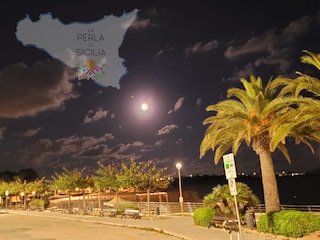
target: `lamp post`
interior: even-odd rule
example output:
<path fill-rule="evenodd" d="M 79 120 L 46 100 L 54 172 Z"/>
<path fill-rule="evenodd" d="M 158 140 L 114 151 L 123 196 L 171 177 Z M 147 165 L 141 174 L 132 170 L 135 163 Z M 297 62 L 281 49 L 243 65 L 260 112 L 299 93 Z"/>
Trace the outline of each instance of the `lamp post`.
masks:
<path fill-rule="evenodd" d="M 177 163 L 176 166 L 176 167 L 178 171 L 179 188 L 179 201 L 180 205 L 181 215 L 183 215 L 183 197 L 182 192 L 181 177 L 181 169 L 182 165 L 181 163 Z"/>
<path fill-rule="evenodd" d="M 5 207 L 7 210 L 7 205 L 9 192 L 7 189 L 5 192 Z"/>
<path fill-rule="evenodd" d="M 19 194 L 21 195 L 21 199 L 23 206 L 24 210 L 25 208 L 25 195 L 24 197 L 25 194 L 26 193 L 22 192 Z"/>

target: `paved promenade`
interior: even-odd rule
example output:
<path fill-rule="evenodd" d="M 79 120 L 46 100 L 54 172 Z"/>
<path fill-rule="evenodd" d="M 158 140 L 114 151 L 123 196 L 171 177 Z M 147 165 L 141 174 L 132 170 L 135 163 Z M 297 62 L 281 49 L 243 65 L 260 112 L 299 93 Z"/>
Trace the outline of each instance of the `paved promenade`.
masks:
<path fill-rule="evenodd" d="M 122 218 L 119 216 L 115 218 L 86 215 L 63 214 L 61 213 L 44 211 L 44 212 L 23 211 L 13 210 L 7 210 L 8 214 L 18 214 L 29 215 L 59 219 L 64 219 L 74 221 L 78 221 L 96 223 L 131 228 L 150 229 L 185 240 L 232 240 L 268 240 L 275 239 L 280 240 L 284 239 L 283 237 L 259 233 L 257 231 L 244 228 L 241 232 L 241 236 L 238 232 L 233 232 L 230 234 L 222 229 L 211 227 L 212 228 L 203 227 L 195 225 L 191 216 L 160 216 L 147 219 L 144 218 L 135 220 L 130 218 Z"/>

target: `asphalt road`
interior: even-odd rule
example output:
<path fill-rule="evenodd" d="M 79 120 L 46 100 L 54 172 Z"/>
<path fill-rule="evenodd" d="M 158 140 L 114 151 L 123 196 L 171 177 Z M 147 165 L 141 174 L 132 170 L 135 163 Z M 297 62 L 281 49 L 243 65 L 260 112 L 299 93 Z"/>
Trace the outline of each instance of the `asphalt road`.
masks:
<path fill-rule="evenodd" d="M 118 240 L 137 240 L 135 239 L 144 240 L 176 240 L 179 238 L 152 231 L 114 226 L 83 222 L 49 218 L 34 216 L 9 214 L 5 213 L 0 213 L 0 239 L 3 240 L 103 240 L 107 239 Z"/>

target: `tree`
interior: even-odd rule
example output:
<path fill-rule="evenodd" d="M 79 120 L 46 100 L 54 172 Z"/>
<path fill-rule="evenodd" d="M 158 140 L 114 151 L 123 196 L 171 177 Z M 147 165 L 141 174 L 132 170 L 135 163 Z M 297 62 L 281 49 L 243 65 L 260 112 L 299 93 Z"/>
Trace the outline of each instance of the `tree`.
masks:
<path fill-rule="evenodd" d="M 288 112 L 286 118 L 287 120 L 294 119 L 294 121 L 282 121 L 280 126 L 278 126 L 271 143 L 271 149 L 280 141 L 284 141 L 286 136 L 291 136 L 295 138 L 296 143 L 304 142 L 314 154 L 315 152 L 311 142 L 312 141 L 320 142 L 320 103 L 319 99 L 320 95 L 320 80 L 309 75 L 297 72 L 298 76 L 294 79 L 279 77 L 274 84 L 276 86 L 284 86 L 278 96 L 285 96 L 292 95 L 298 98 L 303 98 L 304 102 L 300 102 L 299 110 Z M 312 65 L 320 71 L 320 54 L 315 54 L 309 51 L 305 50 L 303 52 L 308 54 L 301 57 L 301 62 Z"/>
<path fill-rule="evenodd" d="M 206 118 L 203 123 L 205 125 L 209 124 L 200 146 L 200 159 L 210 150 L 214 151 L 214 163 L 217 164 L 220 160 L 223 154 L 230 150 L 236 155 L 242 142 L 252 147 L 259 157 L 262 179 L 266 212 L 276 211 L 280 211 L 280 202 L 276 177 L 271 153 L 276 149 L 280 150 L 288 161 L 291 162 L 285 143 L 285 138 L 297 135 L 298 138 L 309 146 L 307 139 L 309 135 L 301 131 L 296 127 L 295 118 L 291 118 L 293 114 L 299 114 L 302 109 L 300 105 L 309 101 L 309 99 L 299 98 L 289 94 L 285 95 L 279 95 L 279 79 L 270 80 L 264 88 L 261 77 L 256 78 L 252 75 L 249 82 L 245 79 L 240 79 L 245 89 L 233 88 L 229 89 L 227 93 L 227 99 L 207 107 L 207 111 L 213 111 L 217 114 Z M 276 133 L 282 124 L 286 124 L 287 132 L 279 138 Z"/>
<path fill-rule="evenodd" d="M 39 175 L 38 174 L 35 170 L 31 168 L 26 168 L 28 169 L 21 169 L 17 172 L 15 176 L 16 178 L 20 178 L 22 180 L 27 180 L 25 181 L 29 182 L 39 179 Z"/>
<path fill-rule="evenodd" d="M 290 94 L 291 94 L 297 97 L 301 95 L 301 96 L 314 97 L 318 98 L 320 95 L 320 80 L 316 78 L 306 74 L 300 72 L 296 72 L 298 76 L 295 79 L 279 77 L 276 83 L 278 86 L 282 85 L 284 86 L 281 91 L 280 96 L 284 96 Z M 305 50 L 303 52 L 308 54 L 301 57 L 301 62 L 307 64 L 313 65 L 315 67 L 320 71 L 320 54 L 315 54 L 309 51 Z M 314 114 L 316 118 L 319 115 Z M 315 103 L 320 103 L 318 102 L 312 102 Z M 311 93 L 311 95 L 307 93 Z"/>
<path fill-rule="evenodd" d="M 280 96 L 291 94 L 297 97 L 302 96 L 306 99 L 310 100 L 305 103 L 303 107 L 303 111 L 299 111 L 299 115 L 291 116 L 296 119 L 296 128 L 300 128 L 300 131 L 308 131 L 311 138 L 319 141 L 318 133 L 317 129 L 320 129 L 320 101 L 312 101 L 315 99 L 319 100 L 320 94 L 320 80 L 316 78 L 306 74 L 300 72 L 296 72 L 298 76 L 294 79 L 286 78 L 279 78 L 276 84 L 284 86 L 281 91 Z M 315 54 L 309 51 L 302 51 L 308 54 L 301 57 L 301 62 L 312 65 L 320 71 L 320 54 Z M 278 133 L 278 139 L 283 138 L 283 132 L 289 131 L 289 130 L 284 123 Z M 311 144 L 309 147 L 313 150 Z"/>
<path fill-rule="evenodd" d="M 62 190 L 67 191 L 69 200 L 68 205 L 69 211 L 71 211 L 71 192 L 76 190 L 77 189 L 81 189 L 83 192 L 83 200 L 84 200 L 85 195 L 84 194 L 84 190 L 89 184 L 89 178 L 83 176 L 83 171 L 84 173 L 85 168 L 81 169 L 76 168 L 71 171 L 70 172 L 67 168 L 63 167 L 63 172 L 60 174 L 56 173 L 52 176 L 52 180 L 51 187 L 54 190 Z M 83 206 L 85 212 L 85 201 L 83 201 Z"/>
<path fill-rule="evenodd" d="M 26 188 L 27 184 L 28 184 L 26 180 L 21 180 L 20 178 L 16 178 L 16 180 L 14 181 L 9 182 L 8 185 L 9 195 L 14 196 L 16 196 L 16 200 L 18 195 L 22 196 L 21 197 L 21 200 L 25 208 L 27 203 L 26 201 L 27 197 Z"/>
<path fill-rule="evenodd" d="M 96 172 L 96 176 L 93 176 L 94 186 L 98 189 L 99 195 L 99 208 L 101 208 L 101 191 L 104 190 L 114 190 L 116 193 L 116 204 L 117 206 L 118 196 L 118 192 L 121 185 L 120 181 L 118 181 L 118 177 L 120 173 L 121 176 L 120 170 L 117 170 L 113 165 L 109 165 L 105 166 L 101 161 L 98 161 L 99 168 Z"/>
<path fill-rule="evenodd" d="M 153 164 L 151 160 L 144 162 L 140 162 L 136 163 L 132 158 L 129 164 L 122 163 L 123 175 L 119 179 L 123 187 L 132 187 L 136 189 L 144 190 L 148 191 L 147 192 L 148 216 L 150 216 L 150 192 L 155 190 L 164 189 L 168 188 L 171 182 L 171 176 L 164 174 L 166 168 L 158 168 Z"/>
<path fill-rule="evenodd" d="M 25 189 L 26 193 L 31 194 L 29 193 L 38 194 L 40 195 L 46 192 L 46 190 L 48 190 L 45 182 L 45 178 L 41 178 L 43 179 L 38 179 L 31 181 L 33 182 L 28 182 L 25 187 Z"/>

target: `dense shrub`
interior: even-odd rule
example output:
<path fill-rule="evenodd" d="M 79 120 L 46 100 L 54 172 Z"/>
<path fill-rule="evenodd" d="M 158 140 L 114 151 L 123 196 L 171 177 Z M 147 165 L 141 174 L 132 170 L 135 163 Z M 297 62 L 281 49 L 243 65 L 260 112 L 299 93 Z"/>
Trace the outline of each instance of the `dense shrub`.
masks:
<path fill-rule="evenodd" d="M 213 188 L 211 193 L 210 193 L 203 197 L 203 202 L 206 207 L 211 207 L 216 209 L 216 210 L 220 209 L 222 213 L 227 214 L 231 213 L 236 214 L 235 209 L 234 200 L 234 196 L 230 194 L 230 189 L 228 184 L 220 185 L 218 184 Z M 247 184 L 240 182 L 236 182 L 237 194 L 237 198 L 240 209 L 240 215 L 244 215 L 246 208 L 257 207 L 261 204 L 258 198 L 252 191 Z"/>
<path fill-rule="evenodd" d="M 196 225 L 205 226 L 207 227 L 208 226 L 210 221 L 213 217 L 215 213 L 214 209 L 209 207 L 199 207 L 201 208 L 197 208 L 194 212 L 193 217 L 194 222 Z"/>
<path fill-rule="evenodd" d="M 45 209 L 48 207 L 50 202 L 48 201 L 50 200 L 44 199 L 34 199 L 30 201 L 29 205 L 32 206 L 39 207 L 43 207 Z"/>
<path fill-rule="evenodd" d="M 277 235 L 284 235 L 284 236 L 297 238 L 302 237 L 316 231 L 320 231 L 320 216 L 309 213 L 302 212 L 295 210 L 284 210 L 277 212 L 270 212 L 266 214 L 261 216 L 257 224 L 257 232 L 264 232 L 271 233 Z"/>
<path fill-rule="evenodd" d="M 126 209 L 134 209 L 138 210 L 139 208 L 136 204 L 132 203 L 120 203 L 117 208 L 117 214 L 121 214 L 125 212 L 123 211 Z"/>

